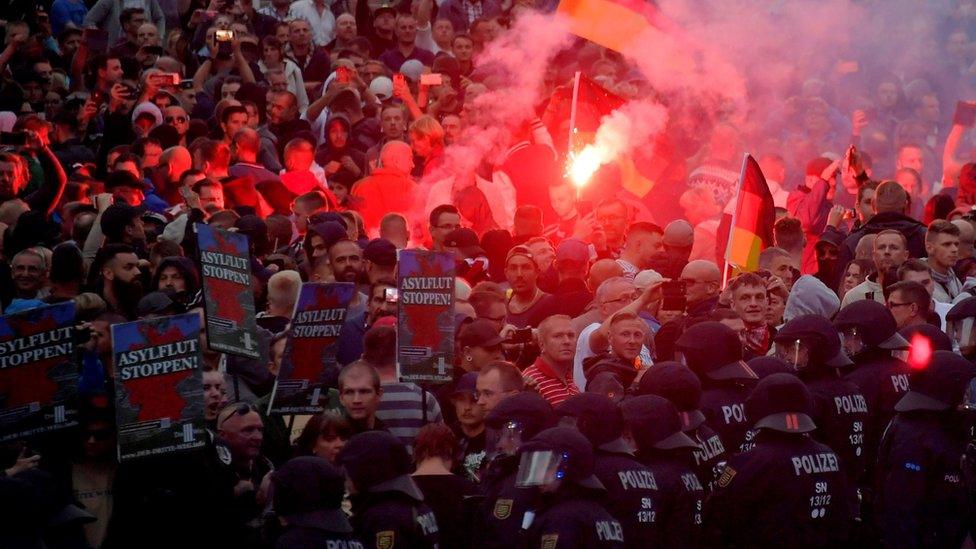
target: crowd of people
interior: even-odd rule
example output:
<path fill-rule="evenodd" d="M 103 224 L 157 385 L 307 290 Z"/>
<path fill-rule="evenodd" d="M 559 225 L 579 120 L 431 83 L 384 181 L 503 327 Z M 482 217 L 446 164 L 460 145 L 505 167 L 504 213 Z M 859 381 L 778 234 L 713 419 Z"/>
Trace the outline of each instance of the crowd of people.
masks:
<path fill-rule="evenodd" d="M 578 38 L 540 75 L 535 111 L 517 120 L 495 117 L 498 94 L 517 77 L 480 59 L 529 12 L 553 14 L 558 2 L 546 0 L 275 0 L 259 4 L 246 0 L 56 0 L 9 4 L 0 61 L 0 304 L 5 315 L 72 300 L 78 314 L 78 428 L 0 443 L 0 547 L 133 547 L 692 547 L 959 546 L 974 539 L 976 346 L 976 104 L 966 101 L 976 79 L 976 52 L 969 1 L 939 25 L 945 42 L 922 73 L 865 53 L 790 83 L 762 113 L 709 112 L 686 97 L 664 97 L 672 114 L 666 127 L 624 162 L 606 164 L 582 190 L 564 179 L 570 128 L 568 102 L 576 71 L 623 102 L 658 94 L 626 57 Z M 217 352 L 201 337 L 207 444 L 203 449 L 121 461 L 117 457 L 112 324 L 204 310 L 195 223 L 246 234 L 262 360 Z M 451 254 L 456 263 L 454 363 L 451 382 L 420 386 L 397 377 L 398 251 L 416 248 Z M 301 285 L 306 282 L 350 282 L 358 287 L 335 345 L 339 376 L 321 414 L 285 416 L 267 414 Z M 754 273 L 727 269 L 722 215 L 735 209 L 740 162 L 744 151 L 755 153 L 776 207 L 776 222 Z M 0 410 L 12 388 L 0 370 Z"/>

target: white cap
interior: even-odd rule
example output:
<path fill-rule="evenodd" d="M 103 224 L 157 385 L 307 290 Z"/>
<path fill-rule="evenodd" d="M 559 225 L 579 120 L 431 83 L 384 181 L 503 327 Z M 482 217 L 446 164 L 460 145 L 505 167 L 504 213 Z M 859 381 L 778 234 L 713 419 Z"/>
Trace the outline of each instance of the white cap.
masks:
<path fill-rule="evenodd" d="M 423 72 L 424 66 L 419 60 L 411 59 L 404 62 L 400 67 L 400 71 L 405 77 L 414 82 L 417 82 Z"/>
<path fill-rule="evenodd" d="M 641 271 L 635 276 L 634 281 L 635 287 L 639 290 L 643 290 L 650 286 L 650 285 L 665 278 L 655 270 L 649 269 Z"/>
<path fill-rule="evenodd" d="M 393 84 L 391 78 L 384 76 L 377 76 L 370 82 L 369 89 L 376 97 L 382 101 L 389 99 L 393 93 Z"/>

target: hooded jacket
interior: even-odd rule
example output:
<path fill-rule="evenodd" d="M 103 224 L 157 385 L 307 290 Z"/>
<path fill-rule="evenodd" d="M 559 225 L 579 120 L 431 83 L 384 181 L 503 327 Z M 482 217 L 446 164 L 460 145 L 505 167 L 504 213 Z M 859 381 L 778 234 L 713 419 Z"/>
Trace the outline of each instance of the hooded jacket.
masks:
<path fill-rule="evenodd" d="M 605 352 L 582 360 L 584 375 L 588 384 L 598 375 L 602 373 L 609 373 L 614 376 L 625 389 L 629 388 L 632 384 L 638 372 L 633 363 L 627 361 L 611 352 Z"/>
<path fill-rule="evenodd" d="M 894 212 L 883 212 L 875 215 L 862 226 L 851 233 L 840 248 L 839 265 L 846 265 L 855 257 L 855 250 L 860 239 L 867 234 L 876 234 L 884 230 L 896 230 L 905 236 L 911 256 L 916 258 L 927 257 L 925 245 L 926 226 L 917 220 L 906 215 Z"/>
<path fill-rule="evenodd" d="M 365 153 L 353 148 L 351 138 L 352 132 L 351 125 L 347 117 L 341 113 L 332 113 L 325 125 L 325 142 L 317 148 L 315 155 L 315 162 L 319 165 L 325 167 L 328 163 L 333 161 L 340 162 L 343 157 L 349 156 L 360 169 L 360 174 L 353 173 L 343 166 L 335 173 L 327 177 L 330 183 L 334 182 L 342 184 L 349 188 L 358 180 L 363 172 L 366 162 Z M 340 124 L 347 133 L 346 145 L 341 148 L 333 147 L 327 132 L 334 122 Z"/>
<path fill-rule="evenodd" d="M 783 321 L 787 322 L 792 319 L 805 314 L 816 314 L 829 319 L 833 317 L 840 308 L 840 301 L 836 294 L 815 276 L 805 275 L 799 278 L 794 285 L 788 297 L 783 316 Z"/>

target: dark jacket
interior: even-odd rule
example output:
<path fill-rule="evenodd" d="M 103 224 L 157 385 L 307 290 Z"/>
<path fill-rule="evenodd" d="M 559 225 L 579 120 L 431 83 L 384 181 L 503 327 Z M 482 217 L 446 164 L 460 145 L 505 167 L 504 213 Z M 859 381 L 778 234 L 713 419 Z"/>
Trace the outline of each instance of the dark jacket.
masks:
<path fill-rule="evenodd" d="M 447 0 L 439 6 L 438 17 L 449 19 L 457 33 L 466 33 L 470 25 L 464 4 L 464 0 Z M 496 0 L 480 0 L 482 7 L 482 17 L 486 18 L 490 18 L 501 15 L 501 4 Z"/>
<path fill-rule="evenodd" d="M 971 506 L 969 494 L 960 466 L 960 459 L 966 446 L 966 438 L 960 417 L 950 412 L 912 411 L 898 414 L 887 429 L 879 451 L 877 497 L 878 520 L 886 547 L 957 547 L 961 545 L 970 527 Z"/>
<path fill-rule="evenodd" d="M 574 485 L 568 485 L 562 487 L 555 493 L 544 499 L 541 506 L 526 535 L 526 547 L 540 547 L 556 549 L 581 547 L 590 548 L 624 548 L 624 538 L 622 526 L 597 502 L 601 493 L 590 490 L 585 490 Z"/>
<path fill-rule="evenodd" d="M 588 383 L 601 373 L 610 373 L 616 378 L 622 387 L 626 389 L 630 387 L 634 380 L 638 372 L 633 363 L 626 361 L 611 352 L 607 352 L 584 359 L 582 364 L 585 378 Z"/>
<path fill-rule="evenodd" d="M 857 245 L 861 238 L 868 234 L 876 234 L 884 230 L 896 230 L 903 234 L 908 242 L 908 247 L 911 257 L 916 258 L 926 257 L 925 244 L 926 226 L 917 220 L 902 214 L 891 212 L 884 212 L 876 215 L 861 227 L 855 230 L 845 239 L 840 251 L 838 265 L 845 265 L 854 258 Z"/>
<path fill-rule="evenodd" d="M 718 547 L 825 547 L 846 545 L 853 515 L 854 493 L 849 486 L 838 457 L 830 448 L 803 435 L 768 432 L 764 430 L 758 437 L 755 447 L 744 453 L 731 457 L 710 500 L 706 515 L 705 528 L 708 545 Z"/>

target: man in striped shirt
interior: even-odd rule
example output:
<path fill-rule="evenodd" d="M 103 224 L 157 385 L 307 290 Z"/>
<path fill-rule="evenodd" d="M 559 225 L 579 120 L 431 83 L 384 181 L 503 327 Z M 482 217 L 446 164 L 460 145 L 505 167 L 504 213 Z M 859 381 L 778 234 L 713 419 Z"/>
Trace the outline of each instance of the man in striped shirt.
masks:
<path fill-rule="evenodd" d="M 540 351 L 540 355 L 532 366 L 522 372 L 527 385 L 533 388 L 554 407 L 573 395 L 579 394 L 580 390 L 573 381 L 572 377 L 577 335 L 572 326 L 571 318 L 565 315 L 553 315 L 541 322 L 538 328 L 537 338 Z"/>
<path fill-rule="evenodd" d="M 413 383 L 399 381 L 396 372 L 396 335 L 395 320 L 390 317 L 381 320 L 368 331 L 364 338 L 364 347 L 363 360 L 376 368 L 380 378 L 382 390 L 376 416 L 390 433 L 397 437 L 410 450 L 418 431 L 428 423 L 442 422 L 443 418 L 436 397 Z"/>

